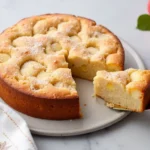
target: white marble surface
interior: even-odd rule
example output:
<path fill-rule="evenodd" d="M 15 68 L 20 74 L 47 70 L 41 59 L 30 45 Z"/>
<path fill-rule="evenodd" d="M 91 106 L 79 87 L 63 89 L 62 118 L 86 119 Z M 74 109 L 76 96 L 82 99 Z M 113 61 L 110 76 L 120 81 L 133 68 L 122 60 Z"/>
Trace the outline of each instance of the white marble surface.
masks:
<path fill-rule="evenodd" d="M 0 31 L 13 24 L 20 19 L 29 16 L 39 14 L 50 13 L 54 12 L 65 13 L 69 13 L 87 17 L 96 20 L 100 24 L 102 24 L 106 26 L 118 35 L 124 39 L 134 47 L 140 55 L 144 61 L 147 68 L 150 68 L 150 32 L 141 32 L 136 29 L 136 21 L 138 16 L 143 13 L 146 13 L 146 8 L 147 0 L 73 0 L 36 0 L 0 0 Z M 142 114 L 132 114 L 119 123 L 101 131 L 81 136 L 71 137 L 49 137 L 35 136 L 34 134 L 34 139 L 39 149 L 40 150 L 104 150 L 150 150 L 150 111 L 147 111 Z"/>

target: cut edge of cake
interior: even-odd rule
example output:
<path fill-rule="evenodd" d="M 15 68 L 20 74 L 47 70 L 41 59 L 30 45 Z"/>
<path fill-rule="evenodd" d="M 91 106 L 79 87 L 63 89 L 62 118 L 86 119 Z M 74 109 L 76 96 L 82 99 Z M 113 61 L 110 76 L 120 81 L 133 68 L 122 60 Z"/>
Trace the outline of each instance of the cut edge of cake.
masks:
<path fill-rule="evenodd" d="M 96 76 L 94 79 L 94 88 L 95 94 L 105 100 L 108 107 L 114 108 L 122 110 L 123 109 L 136 112 L 143 112 L 146 108 L 150 100 L 150 70 L 143 70 L 130 68 L 124 71 L 111 72 L 103 71 L 98 71 Z"/>

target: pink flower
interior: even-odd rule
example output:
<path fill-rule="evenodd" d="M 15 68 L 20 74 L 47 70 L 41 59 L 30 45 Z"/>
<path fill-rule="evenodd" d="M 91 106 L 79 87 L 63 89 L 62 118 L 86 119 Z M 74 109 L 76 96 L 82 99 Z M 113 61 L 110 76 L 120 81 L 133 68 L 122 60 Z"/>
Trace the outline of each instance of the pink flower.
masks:
<path fill-rule="evenodd" d="M 148 8 L 148 12 L 150 15 L 150 0 L 148 2 L 147 10 Z"/>

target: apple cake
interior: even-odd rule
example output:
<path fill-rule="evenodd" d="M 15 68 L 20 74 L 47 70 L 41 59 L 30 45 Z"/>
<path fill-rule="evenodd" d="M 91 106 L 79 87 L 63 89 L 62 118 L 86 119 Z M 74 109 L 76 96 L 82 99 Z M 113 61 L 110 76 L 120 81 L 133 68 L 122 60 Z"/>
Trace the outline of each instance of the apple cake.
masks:
<path fill-rule="evenodd" d="M 114 34 L 104 27 L 100 25 L 96 25 L 95 21 L 86 18 L 73 16 L 74 15 L 60 14 L 48 14 L 46 15 L 34 16 L 22 20 L 0 34 L 0 95 L 5 102 L 15 109 L 28 115 L 35 117 L 49 119 L 59 119 L 57 120 L 79 118 L 80 116 L 79 97 L 76 88 L 76 84 L 72 76 L 78 77 L 89 80 L 92 80 L 98 70 L 116 71 L 123 70 L 124 64 L 124 50 L 118 38 Z"/>
<path fill-rule="evenodd" d="M 148 104 L 150 100 L 150 70 L 146 70 L 134 69 L 131 68 L 124 71 L 109 72 L 105 71 L 98 71 L 96 77 L 94 77 L 94 90 L 96 95 L 104 99 L 107 103 L 106 105 L 111 108 L 122 110 L 128 110 L 138 112 L 143 112 Z"/>

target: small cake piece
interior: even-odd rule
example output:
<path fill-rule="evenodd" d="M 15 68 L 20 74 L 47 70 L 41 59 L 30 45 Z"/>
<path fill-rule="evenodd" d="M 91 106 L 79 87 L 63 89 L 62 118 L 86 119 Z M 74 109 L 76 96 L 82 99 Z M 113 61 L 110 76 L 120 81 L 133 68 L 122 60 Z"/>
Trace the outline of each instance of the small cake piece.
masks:
<path fill-rule="evenodd" d="M 106 106 L 115 110 L 120 110 L 127 111 L 131 111 L 127 109 L 115 104 L 108 102 L 105 103 Z"/>
<path fill-rule="evenodd" d="M 94 90 L 96 95 L 102 98 L 107 102 L 107 106 L 112 108 L 117 106 L 117 109 L 124 110 L 128 110 L 138 112 L 143 112 L 148 104 L 150 100 L 150 70 L 139 70 L 130 68 L 124 71 L 111 72 L 103 71 L 98 71 L 96 76 L 94 79 Z"/>

